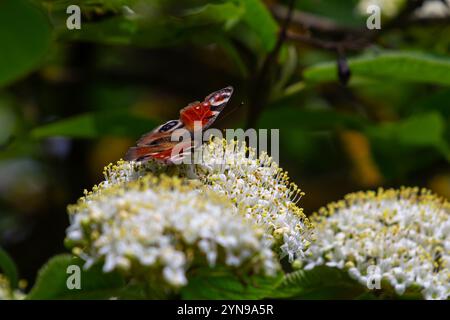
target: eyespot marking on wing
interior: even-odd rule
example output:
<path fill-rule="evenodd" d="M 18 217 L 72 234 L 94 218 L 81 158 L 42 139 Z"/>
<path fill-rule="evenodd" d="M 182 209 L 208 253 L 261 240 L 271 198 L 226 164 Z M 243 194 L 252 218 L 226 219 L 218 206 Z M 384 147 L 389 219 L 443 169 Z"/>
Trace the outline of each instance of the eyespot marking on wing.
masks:
<path fill-rule="evenodd" d="M 181 121 L 177 120 L 171 120 L 160 126 L 160 128 L 158 130 L 160 133 L 169 131 L 173 129 L 179 125 L 182 124 Z"/>
<path fill-rule="evenodd" d="M 218 107 L 223 105 L 227 103 L 229 100 L 233 92 L 233 87 L 229 86 L 214 93 L 208 96 L 206 100 L 209 102 L 212 107 Z"/>

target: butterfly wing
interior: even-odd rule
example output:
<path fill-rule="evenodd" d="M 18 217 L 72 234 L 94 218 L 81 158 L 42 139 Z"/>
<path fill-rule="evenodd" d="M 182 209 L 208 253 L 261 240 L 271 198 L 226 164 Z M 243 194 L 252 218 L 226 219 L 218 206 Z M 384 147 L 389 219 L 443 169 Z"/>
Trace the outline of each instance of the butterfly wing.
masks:
<path fill-rule="evenodd" d="M 177 160 L 183 159 L 184 156 L 189 153 L 192 147 L 191 145 L 191 141 L 185 142 L 180 143 L 175 141 L 176 142 L 166 142 L 153 146 L 138 146 L 129 148 L 129 149 L 125 156 L 125 160 L 130 161 L 147 161 L 153 159 L 159 160 L 168 163 L 173 163 Z M 175 151 L 175 147 L 178 147 L 179 149 Z"/>
<path fill-rule="evenodd" d="M 199 102 L 190 104 L 184 108 L 180 112 L 180 120 L 189 131 L 194 131 L 196 122 L 200 130 L 206 130 L 217 118 L 217 117 L 227 104 L 233 92 L 233 88 L 230 86 L 212 93 L 205 98 L 203 102 Z"/>
<path fill-rule="evenodd" d="M 191 140 L 187 141 L 172 141 L 172 135 L 176 130 L 183 129 L 187 130 L 191 134 L 194 132 L 196 123 L 203 130 L 207 129 L 216 119 L 219 114 L 225 107 L 233 92 L 233 88 L 229 86 L 213 93 L 207 96 L 203 102 L 195 102 L 190 104 L 180 111 L 180 120 L 171 120 L 161 125 L 150 132 L 144 135 L 137 141 L 136 146 L 129 149 L 125 156 L 125 160 L 132 161 L 147 161 L 153 158 L 165 162 L 172 163 L 181 159 L 195 147 Z"/>
<path fill-rule="evenodd" d="M 125 156 L 125 160 L 130 161 L 146 161 L 152 158 L 164 161 L 168 161 L 172 155 L 172 149 L 180 142 L 176 141 L 171 141 L 172 133 L 176 130 L 185 128 L 183 124 L 180 120 L 171 120 L 159 126 L 150 132 L 145 134 L 137 141 L 136 146 L 129 149 Z"/>
<path fill-rule="evenodd" d="M 145 134 L 136 142 L 137 146 L 149 146 L 156 145 L 164 141 L 170 141 L 171 134 L 178 129 L 182 129 L 185 125 L 179 120 L 171 120 L 157 127 L 148 133 Z"/>
<path fill-rule="evenodd" d="M 142 146 L 134 147 L 129 148 L 125 156 L 125 160 L 130 161 L 135 161 L 139 162 L 143 161 L 147 161 L 153 158 L 164 161 L 170 157 L 171 151 L 173 147 L 172 145 L 168 148 L 163 149 L 159 148 Z"/>

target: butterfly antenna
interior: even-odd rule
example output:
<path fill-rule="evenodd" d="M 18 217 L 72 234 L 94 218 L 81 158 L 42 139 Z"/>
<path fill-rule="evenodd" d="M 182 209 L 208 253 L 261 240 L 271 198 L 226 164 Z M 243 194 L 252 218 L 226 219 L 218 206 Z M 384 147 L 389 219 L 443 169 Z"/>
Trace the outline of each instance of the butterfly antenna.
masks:
<path fill-rule="evenodd" d="M 238 108 L 238 106 L 234 106 L 233 108 L 229 109 L 227 113 L 223 113 L 225 114 L 220 118 L 222 119 L 226 118 L 228 116 Z M 244 103 L 245 102 L 241 102 L 239 106 L 242 106 Z"/>

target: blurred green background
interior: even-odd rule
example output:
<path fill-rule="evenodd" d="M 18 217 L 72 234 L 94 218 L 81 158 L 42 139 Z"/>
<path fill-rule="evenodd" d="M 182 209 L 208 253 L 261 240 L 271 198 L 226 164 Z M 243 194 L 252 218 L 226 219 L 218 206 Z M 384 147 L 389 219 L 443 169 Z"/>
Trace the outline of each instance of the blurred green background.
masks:
<path fill-rule="evenodd" d="M 280 36 L 291 1 L 236 0 L 124 0 L 48 1 L 0 0 L 0 243 L 17 261 L 22 277 L 32 283 L 37 269 L 53 254 L 64 251 L 63 240 L 67 224 L 66 205 L 75 202 L 82 192 L 102 180 L 102 167 L 121 158 L 138 136 L 164 121 L 178 118 L 179 109 L 227 85 L 235 86 L 235 95 L 215 125 L 219 128 L 255 127 L 280 129 L 280 161 L 291 177 L 307 194 L 300 203 L 308 214 L 351 191 L 405 185 L 426 187 L 445 197 L 450 197 L 450 134 L 448 128 L 450 117 L 450 24 L 447 9 L 440 1 L 390 1 L 389 12 L 382 7 L 382 30 L 367 30 L 364 1 L 342 0 L 297 0 L 285 36 Z M 81 30 L 67 30 L 67 6 L 77 3 L 81 9 Z M 430 17 L 420 11 L 427 2 L 442 4 L 442 14 Z M 351 74 L 349 82 L 344 86 L 349 67 Z"/>

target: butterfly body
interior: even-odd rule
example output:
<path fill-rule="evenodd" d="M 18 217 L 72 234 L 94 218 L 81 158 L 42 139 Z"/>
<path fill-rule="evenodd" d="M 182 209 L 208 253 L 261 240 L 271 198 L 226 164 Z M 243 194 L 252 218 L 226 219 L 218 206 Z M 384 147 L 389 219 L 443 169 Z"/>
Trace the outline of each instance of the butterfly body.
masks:
<path fill-rule="evenodd" d="M 194 102 L 180 110 L 180 120 L 171 120 L 159 126 L 148 133 L 144 134 L 137 142 L 135 147 L 131 147 L 124 158 L 129 161 L 146 161 L 153 159 L 169 163 L 173 163 L 175 159 L 179 160 L 182 155 L 173 152 L 175 147 L 179 150 L 186 152 L 196 147 L 191 141 L 173 141 L 173 135 L 177 130 L 184 129 L 192 136 L 196 130 L 204 131 L 215 121 L 217 117 L 224 108 L 231 97 L 233 91 L 233 87 L 226 87 L 209 95 L 201 102 Z"/>

